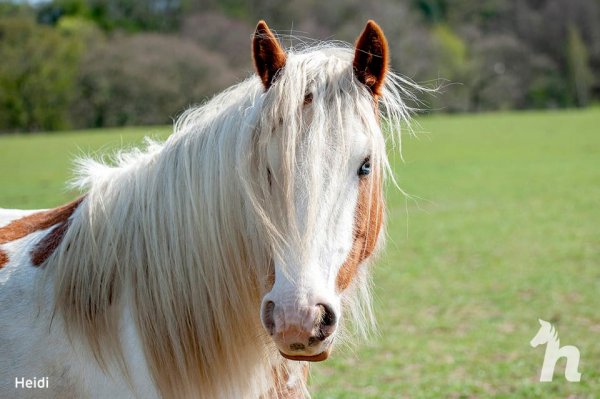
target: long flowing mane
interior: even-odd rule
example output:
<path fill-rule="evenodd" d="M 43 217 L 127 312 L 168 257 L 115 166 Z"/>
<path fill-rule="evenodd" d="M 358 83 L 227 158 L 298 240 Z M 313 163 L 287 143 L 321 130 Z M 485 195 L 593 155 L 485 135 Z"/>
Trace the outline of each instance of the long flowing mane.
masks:
<path fill-rule="evenodd" d="M 259 324 L 260 295 L 272 271 L 271 259 L 290 234 L 300 234 L 289 216 L 293 215 L 294 165 L 298 162 L 314 162 L 313 168 L 323 167 L 313 155 L 328 147 L 340 162 L 327 165 L 334 179 L 346 151 L 341 150 L 351 139 L 349 129 L 343 129 L 347 113 L 357 113 L 367 127 L 374 160 L 384 171 L 390 171 L 385 150 L 386 137 L 399 136 L 400 125 L 409 118 L 410 109 L 404 101 L 417 86 L 390 72 L 381 96 L 374 105 L 373 95 L 352 76 L 352 47 L 325 43 L 311 48 L 290 50 L 285 68 L 267 94 L 256 75 L 228 89 L 201 106 L 185 112 L 176 122 L 173 134 L 163 143 L 149 141 L 146 149 L 117 153 L 112 162 L 104 163 L 89 158 L 78 160 L 76 185 L 86 193 L 61 244 L 45 264 L 46 275 L 54 284 L 55 312 L 61 315 L 73 337 L 82 336 L 102 366 L 117 365 L 127 372 L 118 336 L 122 305 L 130 304 L 152 377 L 165 397 L 241 397 L 254 392 L 258 396 L 274 385 L 274 376 L 297 364 L 283 361 Z M 354 290 L 346 296 L 346 305 L 360 331 L 372 320 L 366 275 L 356 279 Z M 282 126 L 277 149 L 282 173 L 272 175 L 268 156 L 275 126 Z M 307 92 L 313 93 L 310 125 L 300 110 Z M 271 177 L 283 190 L 274 202 L 269 195 Z M 318 204 L 317 181 L 306 200 L 310 204 Z M 300 144 L 308 146 L 301 160 L 296 150 Z M 380 124 L 392 134 L 383 134 Z M 308 215 L 307 224 L 316 215 Z"/>

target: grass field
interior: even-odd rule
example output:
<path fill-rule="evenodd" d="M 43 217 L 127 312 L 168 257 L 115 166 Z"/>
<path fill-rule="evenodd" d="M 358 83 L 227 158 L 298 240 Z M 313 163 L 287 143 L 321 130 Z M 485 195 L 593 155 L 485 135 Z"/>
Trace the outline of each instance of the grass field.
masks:
<path fill-rule="evenodd" d="M 315 365 L 310 376 L 314 398 L 354 398 L 589 397 L 600 396 L 600 108 L 581 111 L 545 113 L 508 113 L 467 116 L 435 116 L 421 119 L 416 138 L 404 137 L 404 163 L 396 162 L 397 179 L 405 191 L 421 199 L 409 200 L 393 188 L 388 188 L 388 247 L 375 268 L 375 301 L 380 333 L 352 350 L 339 350 L 330 361 Z M 72 157 L 83 152 L 105 151 L 123 144 L 138 143 L 144 133 L 164 137 L 169 129 L 150 128 L 0 137 L 0 207 L 53 207 L 75 196 L 64 189 Z M 553 383 L 538 382 L 545 347 L 531 348 L 528 343 L 538 330 L 538 317 L 555 323 L 563 345 L 574 344 L 581 350 L 581 383 L 568 383 L 560 373 L 565 361 L 558 365 Z"/>

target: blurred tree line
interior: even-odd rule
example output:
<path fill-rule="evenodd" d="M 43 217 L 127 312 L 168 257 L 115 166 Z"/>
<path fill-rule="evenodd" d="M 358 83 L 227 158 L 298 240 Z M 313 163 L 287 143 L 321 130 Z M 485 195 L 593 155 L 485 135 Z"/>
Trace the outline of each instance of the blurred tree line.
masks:
<path fill-rule="evenodd" d="M 279 32 L 285 45 L 300 45 L 309 37 L 353 41 L 369 18 L 375 19 L 384 29 L 390 43 L 394 69 L 418 82 L 447 83 L 442 94 L 426 99 L 427 107 L 435 111 L 456 112 L 505 109 L 581 107 L 600 98 L 600 0 L 381 0 L 375 3 L 356 0 L 198 0 L 64 0 L 38 1 L 32 4 L 0 0 L 0 132 L 167 123 L 185 108 L 246 77 L 251 73 L 250 36 L 258 19 L 264 19 Z"/>

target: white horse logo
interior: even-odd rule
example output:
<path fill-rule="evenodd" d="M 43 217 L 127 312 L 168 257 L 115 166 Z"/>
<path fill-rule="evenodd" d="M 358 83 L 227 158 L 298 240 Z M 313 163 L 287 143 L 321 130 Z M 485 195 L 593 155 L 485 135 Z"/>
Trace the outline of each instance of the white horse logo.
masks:
<path fill-rule="evenodd" d="M 558 359 L 564 356 L 567 360 L 565 371 L 565 378 L 571 382 L 579 382 L 582 374 L 578 372 L 578 368 L 580 357 L 580 353 L 577 347 L 571 345 L 560 347 L 560 341 L 558 338 L 558 334 L 552 324 L 544 320 L 538 319 L 541 326 L 538 332 L 529 344 L 534 348 L 540 345 L 547 344 L 545 355 L 540 378 L 540 382 L 548 382 L 552 381 L 555 366 Z"/>

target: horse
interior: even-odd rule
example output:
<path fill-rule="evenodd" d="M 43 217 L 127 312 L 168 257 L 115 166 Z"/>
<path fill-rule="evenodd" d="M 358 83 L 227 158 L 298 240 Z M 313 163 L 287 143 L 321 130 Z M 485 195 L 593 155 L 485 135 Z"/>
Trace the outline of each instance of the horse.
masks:
<path fill-rule="evenodd" d="M 406 99 L 417 85 L 390 70 L 387 39 L 379 26 L 370 20 L 353 46 L 337 42 L 324 42 L 286 50 L 264 21 L 259 22 L 250 42 L 255 74 L 196 107 L 185 111 L 175 122 L 172 134 L 163 142 L 148 140 L 144 148 L 117 151 L 111 159 L 101 161 L 88 156 L 76 160 L 76 175 L 71 186 L 81 191 L 81 197 L 58 208 L 42 210 L 2 210 L 0 214 L 0 397 L 28 397 L 259 398 L 307 398 L 308 363 L 326 360 L 335 346 L 367 333 L 374 323 L 370 303 L 370 265 L 383 244 L 384 209 L 383 186 L 391 171 L 386 153 L 386 139 L 396 136 L 413 112 Z M 37 381 L 45 381 L 46 389 L 35 388 Z"/>

